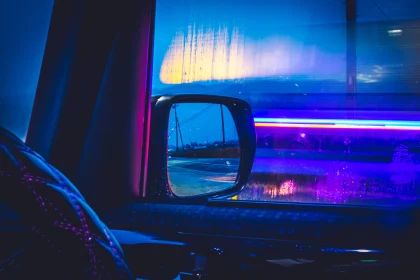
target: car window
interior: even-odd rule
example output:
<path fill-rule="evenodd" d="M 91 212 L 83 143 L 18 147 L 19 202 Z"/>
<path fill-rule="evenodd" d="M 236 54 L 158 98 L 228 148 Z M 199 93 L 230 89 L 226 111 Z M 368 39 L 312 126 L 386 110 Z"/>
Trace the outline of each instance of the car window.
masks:
<path fill-rule="evenodd" d="M 49 24 L 54 0 L 39 0 L 35 1 L 19 0 L 12 0 L 10 1 L 2 1 L 2 7 L 0 10 L 0 36 L 3 40 L 0 49 L 0 125 L 11 131 L 23 140 L 25 139 L 29 124 L 33 105 L 47 37 Z"/>
<path fill-rule="evenodd" d="M 157 0 L 153 80 L 152 95 L 192 93 L 226 95 L 243 99 L 250 103 L 253 111 L 257 135 L 257 152 L 251 177 L 243 192 L 230 199 L 283 202 L 399 206 L 416 204 L 420 197 L 420 53 L 418 42 L 420 34 L 420 3 L 415 0 L 394 1 L 390 0 L 363 1 L 315 0 L 250 1 L 214 0 L 210 1 L 194 0 L 175 1 Z M 212 123 L 202 122 L 203 134 Z"/>

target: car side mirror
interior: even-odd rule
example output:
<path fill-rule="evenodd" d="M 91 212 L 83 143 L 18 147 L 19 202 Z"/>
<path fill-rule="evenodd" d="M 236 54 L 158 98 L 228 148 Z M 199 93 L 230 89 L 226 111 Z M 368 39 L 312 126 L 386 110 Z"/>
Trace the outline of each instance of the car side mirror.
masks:
<path fill-rule="evenodd" d="M 219 96 L 187 94 L 188 95 L 171 95 L 154 97 L 152 103 L 152 112 L 149 151 L 148 177 L 146 192 L 147 197 L 159 197 L 163 199 L 204 199 L 235 195 L 243 189 L 250 175 L 256 151 L 256 134 L 252 112 L 248 103 L 240 99 Z"/>

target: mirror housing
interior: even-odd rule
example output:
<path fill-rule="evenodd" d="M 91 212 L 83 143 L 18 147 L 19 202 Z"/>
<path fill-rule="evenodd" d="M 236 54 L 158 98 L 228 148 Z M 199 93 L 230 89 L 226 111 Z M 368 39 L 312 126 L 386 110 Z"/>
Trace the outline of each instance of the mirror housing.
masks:
<path fill-rule="evenodd" d="M 152 106 L 151 127 L 149 145 L 148 175 L 146 190 L 146 197 L 149 198 L 165 200 L 179 199 L 184 201 L 191 200 L 206 200 L 210 198 L 233 196 L 241 191 L 247 182 L 252 170 L 256 149 L 256 135 L 254 122 L 251 108 L 247 102 L 236 98 L 211 95 L 189 94 L 173 95 L 154 96 L 152 100 Z M 168 179 L 167 165 L 168 157 L 168 127 L 169 117 L 172 106 L 178 103 L 211 103 L 224 105 L 230 112 L 234 121 L 238 134 L 240 149 L 240 157 L 238 175 L 234 185 L 229 189 L 197 196 L 181 197 L 176 196 L 171 190 Z"/>

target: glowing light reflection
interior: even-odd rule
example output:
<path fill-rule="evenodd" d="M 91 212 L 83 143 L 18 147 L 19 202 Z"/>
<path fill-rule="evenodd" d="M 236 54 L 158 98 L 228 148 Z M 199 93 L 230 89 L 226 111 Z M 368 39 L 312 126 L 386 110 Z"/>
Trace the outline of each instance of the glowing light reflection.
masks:
<path fill-rule="evenodd" d="M 420 131 L 420 121 L 402 121 L 380 120 L 350 120 L 328 119 L 307 119 L 275 118 L 254 118 L 256 128 L 257 127 L 270 127 L 277 128 L 275 127 L 294 128 L 306 128 L 351 129 L 364 129 L 387 130 L 409 130 Z"/>
<path fill-rule="evenodd" d="M 255 123 L 256 128 L 257 127 L 263 127 L 282 128 L 280 127 L 287 128 L 310 128 L 333 129 L 363 129 L 386 130 L 409 130 L 420 131 L 420 127 L 412 127 L 394 126 L 396 127 L 388 126 L 366 126 L 358 125 L 360 126 L 348 125 L 326 125 L 318 124 L 320 125 L 314 124 L 287 124 L 265 123 Z"/>
<path fill-rule="evenodd" d="M 283 182 L 280 187 L 274 186 L 275 187 L 271 187 L 269 186 L 264 188 L 263 194 L 270 195 L 272 199 L 273 198 L 280 196 L 282 196 L 291 195 L 296 193 L 296 187 L 294 183 L 294 181 L 290 180 Z"/>
<path fill-rule="evenodd" d="M 302 42 L 296 42 L 289 38 L 274 36 L 254 40 L 246 36 L 244 32 L 237 27 L 229 27 L 225 24 L 209 27 L 193 23 L 183 30 L 179 30 L 174 36 L 164 56 L 160 70 L 160 81 L 165 84 L 185 84 L 195 82 L 224 81 L 249 78 L 276 77 L 283 75 L 309 74 L 313 76 L 316 72 L 321 78 L 341 77 L 341 70 L 343 66 L 343 54 L 333 54 L 322 51 L 313 46 L 308 47 Z M 323 65 L 328 64 L 329 66 L 322 69 L 316 66 L 318 61 L 322 61 Z"/>
<path fill-rule="evenodd" d="M 379 253 L 383 252 L 382 250 L 378 250 L 362 249 L 347 249 L 344 251 L 350 252 L 365 253 Z"/>
<path fill-rule="evenodd" d="M 283 123 L 287 123 L 318 124 L 337 124 L 360 125 L 381 125 L 386 126 L 384 125 L 407 126 L 420 126 L 420 121 L 405 121 L 383 120 L 354 120 L 332 119 L 315 119 L 293 118 L 254 118 L 254 122 L 264 122 Z"/>

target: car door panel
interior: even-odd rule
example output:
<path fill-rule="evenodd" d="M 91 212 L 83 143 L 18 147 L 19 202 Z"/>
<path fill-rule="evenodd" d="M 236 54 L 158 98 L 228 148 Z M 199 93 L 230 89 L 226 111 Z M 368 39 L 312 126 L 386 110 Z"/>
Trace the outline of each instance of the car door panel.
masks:
<path fill-rule="evenodd" d="M 367 210 L 354 213 L 337 209 L 314 208 L 306 210 L 268 209 L 203 205 L 188 205 L 139 202 L 131 204 L 105 215 L 104 219 L 111 228 L 127 230 L 132 233 L 148 233 L 149 240 L 142 238 L 135 244 L 120 240 L 131 266 L 141 267 L 139 257 L 147 251 L 150 256 L 159 251 L 159 255 L 172 256 L 168 262 L 181 270 L 193 267 L 191 254 L 203 255 L 217 271 L 233 268 L 237 270 L 244 265 L 256 266 L 265 271 L 274 264 L 267 261 L 293 259 L 317 260 L 317 263 L 332 264 L 353 262 L 362 259 L 398 260 L 399 265 L 409 260 L 419 247 L 418 230 L 412 226 L 418 223 L 419 217 L 412 212 Z M 283 265 L 277 265 L 275 271 L 283 269 Z M 310 266 L 310 263 L 301 265 Z"/>

